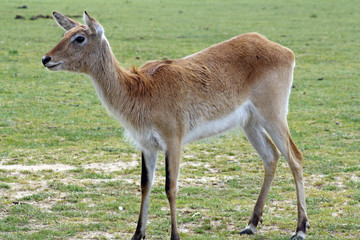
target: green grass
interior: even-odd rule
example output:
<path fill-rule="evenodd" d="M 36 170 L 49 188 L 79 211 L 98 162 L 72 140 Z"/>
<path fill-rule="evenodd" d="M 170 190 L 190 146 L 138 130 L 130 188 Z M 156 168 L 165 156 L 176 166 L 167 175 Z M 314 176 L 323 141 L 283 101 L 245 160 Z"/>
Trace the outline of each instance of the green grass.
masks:
<path fill-rule="evenodd" d="M 25 2 L 2 0 L 0 6 L 0 165 L 29 166 L 21 169 L 0 169 L 0 239 L 130 239 L 135 229 L 140 205 L 140 153 L 124 139 L 122 127 L 105 111 L 87 76 L 63 72 L 52 73 L 42 67 L 41 57 L 60 40 L 63 32 L 52 19 L 28 20 L 33 16 L 40 14 L 49 15 L 55 10 L 71 15 L 79 15 L 85 9 L 102 24 L 115 54 L 124 67 L 140 66 L 150 59 L 180 58 L 242 33 L 256 31 L 290 48 L 295 52 L 297 60 L 288 118 L 293 138 L 304 154 L 304 172 L 308 211 L 311 226 L 306 239 L 358 239 L 360 226 L 360 140 L 360 64 L 359 1 L 284 1 L 204 1 L 137 1 L 133 0 L 115 1 L 26 1 L 28 9 L 17 9 Z M 184 147 L 178 201 L 178 218 L 181 239 L 288 239 L 296 225 L 296 211 L 295 188 L 291 174 L 285 162 L 282 158 L 264 210 L 264 220 L 255 236 L 239 236 L 238 232 L 246 225 L 257 197 L 263 177 L 262 163 L 241 132 L 235 131 Z M 147 236 L 151 239 L 170 239 L 169 209 L 164 189 L 164 162 L 161 154 L 157 168 L 155 185 L 151 197 Z M 35 170 L 30 166 L 61 163 L 58 168 Z M 15 20 L 16 15 L 23 15 L 26 20 Z"/>

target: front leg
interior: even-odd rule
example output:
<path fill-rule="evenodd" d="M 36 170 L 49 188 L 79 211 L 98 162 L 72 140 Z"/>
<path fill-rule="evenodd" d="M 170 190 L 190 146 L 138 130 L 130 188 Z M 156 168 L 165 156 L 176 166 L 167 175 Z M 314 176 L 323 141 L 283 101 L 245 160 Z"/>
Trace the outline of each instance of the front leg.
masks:
<path fill-rule="evenodd" d="M 151 188 L 153 184 L 154 175 L 156 162 L 157 158 L 157 152 L 153 152 L 143 151 L 142 154 L 142 163 L 141 186 L 141 191 L 142 195 L 140 212 L 137 226 L 136 231 L 131 240 L 136 240 L 145 239 L 146 225 L 148 210 Z"/>
<path fill-rule="evenodd" d="M 180 144 L 178 145 L 173 145 L 168 148 L 165 154 L 166 181 L 165 188 L 168 200 L 169 200 L 171 216 L 171 240 L 180 240 L 177 228 L 176 206 L 176 202 L 177 186 L 179 172 L 180 156 Z"/>

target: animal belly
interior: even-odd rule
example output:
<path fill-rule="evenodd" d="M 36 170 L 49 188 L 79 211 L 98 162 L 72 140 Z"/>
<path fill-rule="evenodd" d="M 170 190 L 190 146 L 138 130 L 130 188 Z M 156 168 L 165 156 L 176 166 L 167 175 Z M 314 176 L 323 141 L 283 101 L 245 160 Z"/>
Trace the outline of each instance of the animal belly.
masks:
<path fill-rule="evenodd" d="M 184 136 L 183 144 L 184 144 L 204 138 L 212 136 L 218 134 L 235 127 L 241 127 L 245 126 L 249 118 L 252 106 L 252 102 L 247 102 L 231 113 L 225 117 L 209 121 L 204 122 L 195 127 Z"/>

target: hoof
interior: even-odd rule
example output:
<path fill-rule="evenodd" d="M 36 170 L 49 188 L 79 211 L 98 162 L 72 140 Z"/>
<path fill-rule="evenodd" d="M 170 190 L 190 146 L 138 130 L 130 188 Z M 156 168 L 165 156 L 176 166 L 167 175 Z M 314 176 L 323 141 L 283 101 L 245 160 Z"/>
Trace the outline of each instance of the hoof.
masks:
<path fill-rule="evenodd" d="M 171 240 L 180 240 L 179 234 L 175 233 L 177 234 L 171 234 Z"/>
<path fill-rule="evenodd" d="M 249 225 L 238 234 L 243 235 L 247 234 L 245 235 L 251 235 L 255 233 L 256 228 L 251 225 Z"/>
<path fill-rule="evenodd" d="M 131 240 L 140 240 L 145 239 L 145 236 L 142 237 L 142 236 L 135 234 L 132 238 Z"/>
<path fill-rule="evenodd" d="M 296 239 L 305 239 L 306 235 L 306 229 L 309 229 L 310 227 L 310 225 L 308 221 L 306 221 L 304 225 L 300 229 L 298 226 L 296 233 L 290 237 L 291 240 Z"/>
<path fill-rule="evenodd" d="M 290 237 L 290 240 L 296 240 L 305 239 L 305 233 L 304 233 L 301 231 L 300 231 L 296 233 Z"/>
<path fill-rule="evenodd" d="M 255 234 L 250 230 L 251 229 L 246 228 L 239 233 L 241 235 L 246 235 L 244 234 L 249 235 Z"/>

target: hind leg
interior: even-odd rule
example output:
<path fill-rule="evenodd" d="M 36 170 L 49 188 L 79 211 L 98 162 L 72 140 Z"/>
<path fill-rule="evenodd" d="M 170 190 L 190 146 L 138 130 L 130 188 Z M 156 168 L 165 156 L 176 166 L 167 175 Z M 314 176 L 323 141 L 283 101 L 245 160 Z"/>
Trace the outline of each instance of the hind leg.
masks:
<path fill-rule="evenodd" d="M 240 234 L 253 234 L 255 231 L 258 223 L 262 221 L 262 216 L 263 210 L 265 203 L 270 187 L 272 181 L 274 177 L 279 157 L 278 151 L 272 142 L 266 134 L 264 129 L 253 116 L 243 130 L 248 140 L 256 150 L 260 156 L 264 164 L 264 168 L 265 172 L 263 184 L 252 214 L 252 216 L 246 228 L 241 231 Z"/>
<path fill-rule="evenodd" d="M 285 66 L 279 68 L 278 71 L 273 71 L 264 77 L 262 84 L 258 85 L 251 100 L 254 106 L 253 113 L 269 135 L 277 148 L 283 154 L 289 165 L 295 181 L 296 189 L 298 213 L 298 220 L 296 233 L 291 237 L 295 239 L 305 239 L 306 228 L 309 226 L 306 213 L 306 209 L 305 194 L 303 182 L 302 155 L 291 138 L 286 118 L 290 91 L 293 78 L 293 74 L 294 62 L 291 66 Z"/>
<path fill-rule="evenodd" d="M 286 120 L 282 121 L 273 121 L 271 126 L 269 125 L 265 128 L 271 137 L 277 147 L 284 156 L 287 161 L 292 172 L 293 177 L 295 181 L 296 189 L 297 200 L 298 216 L 298 221 L 296 230 L 295 234 L 290 239 L 305 239 L 306 228 L 309 228 L 308 217 L 307 219 L 306 209 L 305 194 L 303 182 L 302 154 L 296 146 L 292 139 L 287 125 Z"/>

